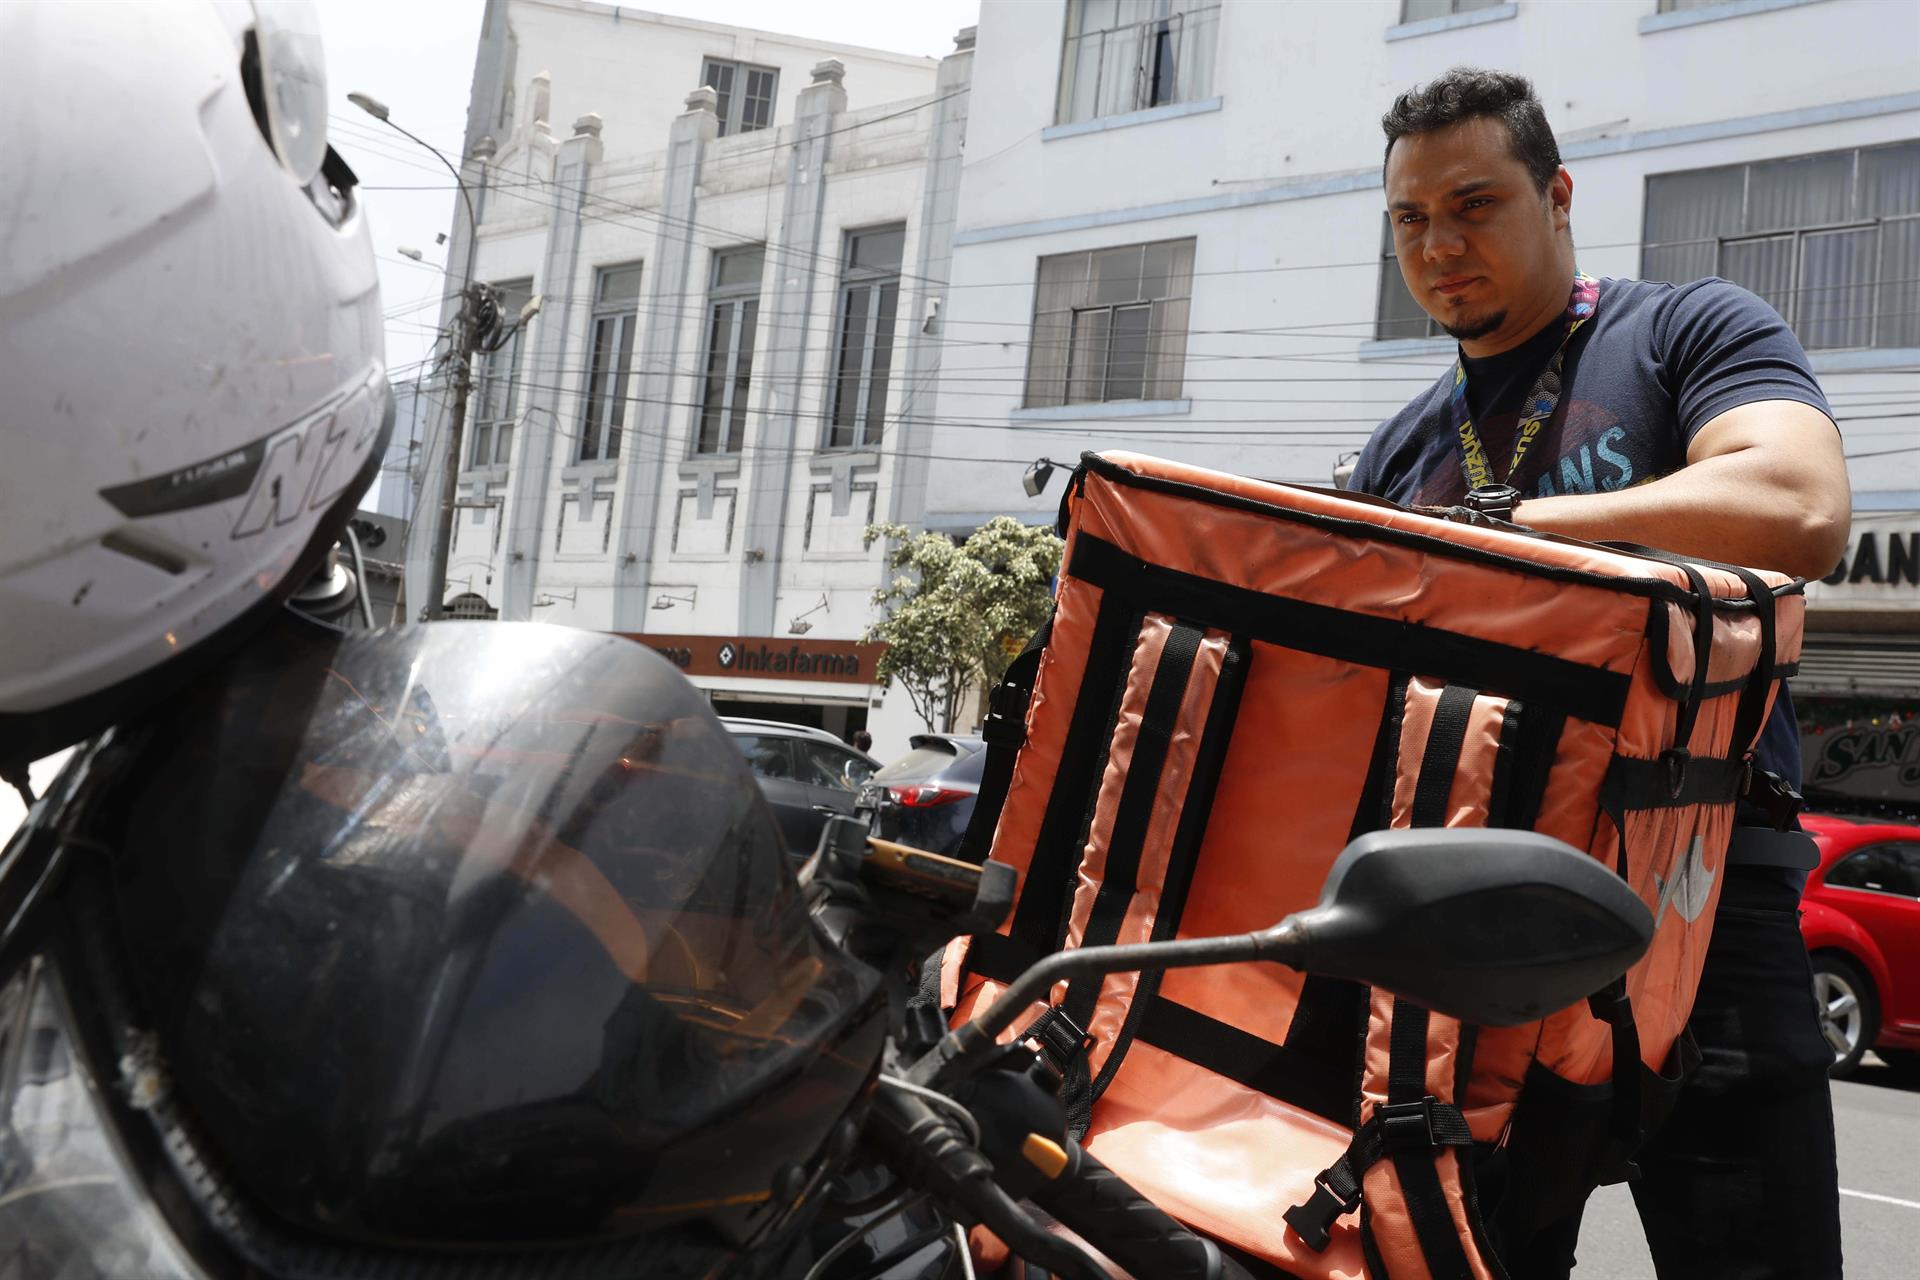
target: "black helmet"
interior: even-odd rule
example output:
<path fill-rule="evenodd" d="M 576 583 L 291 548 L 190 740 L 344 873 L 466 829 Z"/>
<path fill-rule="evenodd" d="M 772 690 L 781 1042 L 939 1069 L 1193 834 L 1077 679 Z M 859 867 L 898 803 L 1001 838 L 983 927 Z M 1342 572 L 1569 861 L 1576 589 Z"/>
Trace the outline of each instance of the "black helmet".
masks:
<path fill-rule="evenodd" d="M 770 1254 L 872 1082 L 885 1028 L 877 974 L 840 953 L 810 922 L 774 824 L 738 751 L 697 690 L 647 648 L 622 639 L 532 624 L 471 623 L 346 635 L 288 615 L 225 670 L 197 682 L 153 715 L 82 748 L 0 862 L 0 1241 L 24 1249 L 24 1277 L 387 1274 L 719 1276 L 742 1253 Z"/>

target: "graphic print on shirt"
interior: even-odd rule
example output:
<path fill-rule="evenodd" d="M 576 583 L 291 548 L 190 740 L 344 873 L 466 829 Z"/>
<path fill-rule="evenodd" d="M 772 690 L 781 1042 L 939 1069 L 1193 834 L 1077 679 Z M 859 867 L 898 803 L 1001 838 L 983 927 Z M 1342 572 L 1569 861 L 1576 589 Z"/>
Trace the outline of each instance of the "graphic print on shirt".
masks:
<path fill-rule="evenodd" d="M 1616 492 L 1678 469 L 1684 459 L 1655 457 L 1644 437 L 1637 442 L 1626 424 L 1603 405 L 1575 399 L 1565 404 L 1534 445 L 1517 486 L 1525 497 Z M 1463 501 L 1466 490 L 1463 472 L 1456 466 L 1428 470 L 1412 498 L 1415 505 L 1453 505 Z M 1484 433 L 1485 447 L 1497 457 L 1509 448 L 1518 413 L 1493 414 Z"/>

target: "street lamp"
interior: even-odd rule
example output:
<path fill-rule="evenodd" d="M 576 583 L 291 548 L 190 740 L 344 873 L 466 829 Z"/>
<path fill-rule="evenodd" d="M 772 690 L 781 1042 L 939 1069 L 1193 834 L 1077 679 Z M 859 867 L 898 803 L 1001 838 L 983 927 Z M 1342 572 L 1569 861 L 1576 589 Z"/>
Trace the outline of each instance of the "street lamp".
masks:
<path fill-rule="evenodd" d="M 824 592 L 817 604 L 795 616 L 790 622 L 789 633 L 797 635 L 804 635 L 812 629 L 813 624 L 807 620 L 810 615 L 819 611 L 829 609 L 829 598 Z"/>
<path fill-rule="evenodd" d="M 1045 489 L 1056 466 L 1063 465 L 1044 457 L 1034 461 L 1026 470 L 1022 479 L 1023 490 L 1028 497 L 1033 498 L 1040 496 Z"/>
<path fill-rule="evenodd" d="M 473 281 L 477 234 L 477 220 L 471 195 L 458 169 L 438 149 L 391 120 L 389 107 L 366 93 L 352 92 L 347 95 L 350 102 L 434 155 L 448 170 L 458 187 L 469 224 L 469 237 L 458 297 L 462 300 L 458 311 L 448 449 L 444 462 L 439 517 L 430 560 L 424 616 L 429 620 L 443 618 L 447 568 L 457 493 L 457 480 L 471 380 L 471 362 L 482 335 L 475 321 L 487 313 Z M 419 260 L 422 256 L 417 251 L 406 256 Z"/>

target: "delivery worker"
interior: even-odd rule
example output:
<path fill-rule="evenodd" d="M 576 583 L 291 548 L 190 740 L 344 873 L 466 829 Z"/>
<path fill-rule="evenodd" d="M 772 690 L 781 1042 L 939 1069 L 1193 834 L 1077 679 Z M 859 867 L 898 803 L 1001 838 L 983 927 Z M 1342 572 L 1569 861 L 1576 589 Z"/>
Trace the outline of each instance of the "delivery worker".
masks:
<path fill-rule="evenodd" d="M 1720 278 L 1677 285 L 1587 277 L 1577 271 L 1570 225 L 1574 184 L 1529 81 L 1511 74 L 1460 68 L 1398 97 L 1384 116 L 1386 204 L 1400 270 L 1415 301 L 1460 344 L 1454 367 L 1376 430 L 1356 463 L 1349 487 L 1476 521 L 1494 519 L 1588 540 L 1626 540 L 1692 556 L 1820 578 L 1845 549 L 1851 501 L 1840 435 L 1799 340 L 1766 301 Z M 1809 861 L 1778 853 L 1795 842 L 1756 842 L 1764 852 L 1743 857 L 1739 840 L 1729 857 L 1720 905 L 1690 1026 L 1704 1057 L 1663 1129 L 1642 1149 L 1633 1193 L 1661 1276 L 1837 1278 L 1841 1274 L 1835 1141 L 1826 1072 L 1832 1055 L 1820 1033 L 1796 906 Z M 1501 1251 L 1515 1277 L 1565 1276 L 1573 1267 L 1578 1214 L 1529 1240 L 1506 1240 Z M 1756 763 L 1797 784 L 1800 772 L 1797 726 L 1784 689 L 1758 744 Z"/>

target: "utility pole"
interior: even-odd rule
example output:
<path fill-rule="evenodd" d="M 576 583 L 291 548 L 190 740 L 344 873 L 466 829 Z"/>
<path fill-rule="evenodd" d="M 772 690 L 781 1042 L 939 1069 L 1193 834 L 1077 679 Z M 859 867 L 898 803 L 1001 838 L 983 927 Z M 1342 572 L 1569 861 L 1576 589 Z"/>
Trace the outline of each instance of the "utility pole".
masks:
<path fill-rule="evenodd" d="M 426 621 L 438 620 L 444 616 L 444 602 L 453 524 L 456 514 L 457 483 L 462 453 L 467 405 L 471 386 L 471 364 L 477 346 L 482 310 L 492 305 L 481 289 L 469 284 L 463 290 L 455 324 L 448 448 L 444 457 L 438 521 L 428 570 L 427 597 L 422 614 Z"/>
<path fill-rule="evenodd" d="M 464 433 L 466 405 L 470 389 L 472 360 L 479 342 L 499 321 L 498 305 L 491 291 L 473 282 L 478 222 L 471 195 L 459 169 L 438 149 L 392 120 L 388 106 L 367 94 L 354 92 L 347 95 L 349 102 L 434 155 L 450 172 L 459 191 L 469 225 L 465 270 L 461 279 L 459 312 L 455 320 L 453 386 L 449 447 L 445 457 L 438 526 L 429 567 L 428 598 L 420 614 L 427 621 L 444 617 L 444 597 L 457 490 L 457 479 Z M 420 510 L 414 512 L 416 525 Z"/>

